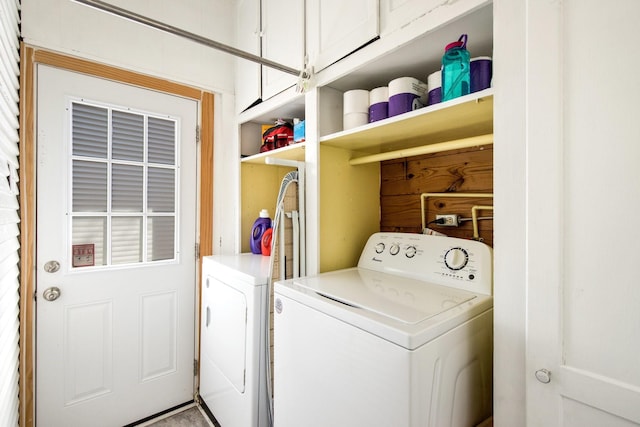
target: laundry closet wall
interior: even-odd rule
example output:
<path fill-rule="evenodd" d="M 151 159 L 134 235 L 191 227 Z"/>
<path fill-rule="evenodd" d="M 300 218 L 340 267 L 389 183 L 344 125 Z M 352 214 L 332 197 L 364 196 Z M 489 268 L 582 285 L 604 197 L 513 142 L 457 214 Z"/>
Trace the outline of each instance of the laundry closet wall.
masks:
<path fill-rule="evenodd" d="M 421 209 L 420 194 L 425 193 L 493 193 L 493 147 L 489 145 L 476 148 L 451 151 L 386 161 L 381 163 L 380 169 L 381 179 L 380 199 L 381 207 L 381 231 L 395 231 L 419 233 L 421 228 Z M 427 222 L 434 221 L 436 214 L 456 214 L 464 218 L 471 218 L 471 208 L 475 205 L 493 205 L 493 198 L 486 198 L 428 197 L 425 204 Z M 464 221 L 460 227 L 445 227 L 432 224 L 428 227 L 452 237 L 470 238 L 474 235 L 471 221 Z M 479 235 L 486 244 L 493 245 L 493 220 L 479 220 L 478 225 Z M 478 217 L 493 217 L 493 210 L 478 211 Z"/>

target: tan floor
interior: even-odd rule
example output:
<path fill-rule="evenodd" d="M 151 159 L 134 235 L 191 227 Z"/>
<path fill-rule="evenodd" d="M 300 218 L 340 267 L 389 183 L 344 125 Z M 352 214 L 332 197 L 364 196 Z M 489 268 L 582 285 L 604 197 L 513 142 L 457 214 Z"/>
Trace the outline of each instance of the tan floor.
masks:
<path fill-rule="evenodd" d="M 166 414 L 156 419 L 148 421 L 135 427 L 217 427 L 214 423 L 210 421 L 203 411 L 198 406 L 191 406 L 184 409 L 180 409 L 174 413 Z"/>

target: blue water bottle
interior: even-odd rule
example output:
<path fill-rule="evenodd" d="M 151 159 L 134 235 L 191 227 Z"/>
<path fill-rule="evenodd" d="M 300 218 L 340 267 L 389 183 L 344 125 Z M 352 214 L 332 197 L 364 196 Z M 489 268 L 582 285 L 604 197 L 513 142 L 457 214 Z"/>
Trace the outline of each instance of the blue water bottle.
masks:
<path fill-rule="evenodd" d="M 467 34 L 462 34 L 458 41 L 450 43 L 446 46 L 444 54 L 442 58 L 442 101 L 446 101 L 470 93 L 470 54 L 466 48 L 467 40 Z"/>
<path fill-rule="evenodd" d="M 272 228 L 271 220 L 268 213 L 267 209 L 262 209 L 259 214 L 259 218 L 257 218 L 252 227 L 250 239 L 250 244 L 251 252 L 255 254 L 262 254 L 261 244 L 262 246 L 262 238 L 267 229 Z"/>

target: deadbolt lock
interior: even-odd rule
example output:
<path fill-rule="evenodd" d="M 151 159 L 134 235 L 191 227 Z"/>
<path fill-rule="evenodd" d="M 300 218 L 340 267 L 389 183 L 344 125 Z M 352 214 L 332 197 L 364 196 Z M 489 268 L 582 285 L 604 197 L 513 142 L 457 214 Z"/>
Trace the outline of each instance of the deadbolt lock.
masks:
<path fill-rule="evenodd" d="M 57 272 L 60 268 L 60 264 L 58 261 L 52 260 L 45 263 L 44 268 L 45 272 L 49 273 L 53 273 Z"/>

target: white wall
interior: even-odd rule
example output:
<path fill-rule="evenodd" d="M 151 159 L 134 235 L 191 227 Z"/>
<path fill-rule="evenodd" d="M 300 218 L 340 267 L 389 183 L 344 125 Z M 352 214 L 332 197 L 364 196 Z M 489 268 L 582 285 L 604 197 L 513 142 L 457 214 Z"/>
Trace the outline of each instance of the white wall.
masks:
<path fill-rule="evenodd" d="M 237 213 L 233 207 L 238 206 L 239 156 L 237 131 L 234 126 L 234 60 L 232 56 L 190 41 L 95 9 L 70 0 L 29 0 L 22 3 L 22 37 L 28 45 L 40 47 L 189 85 L 216 93 L 214 141 L 214 250 L 232 252 L 234 248 Z M 233 45 L 235 30 L 235 2 L 231 0 L 192 0 L 185 2 L 170 0 L 142 0 L 133 2 L 125 0 L 109 0 L 110 3 L 139 14 L 228 45 Z"/>
<path fill-rule="evenodd" d="M 22 15 L 23 19 L 22 36 L 27 43 L 149 74 L 158 76 L 223 93 L 233 91 L 233 60 L 231 56 L 187 40 L 98 10 L 70 0 L 31 0 L 23 2 Z M 233 44 L 234 20 L 228 18 L 235 13 L 232 0 L 191 0 L 186 4 L 170 0 L 150 0 L 144 1 L 110 0 L 109 3 L 196 34 L 227 44 Z"/>
<path fill-rule="evenodd" d="M 526 217 L 525 213 L 526 183 L 526 129 L 525 122 L 526 100 L 525 91 L 527 82 L 525 56 L 526 0 L 494 0 L 494 70 L 493 80 L 495 89 L 494 104 L 494 199 L 496 220 L 494 226 L 494 339 L 494 420 L 496 426 L 525 426 L 525 338 L 526 298 L 525 243 Z"/>

